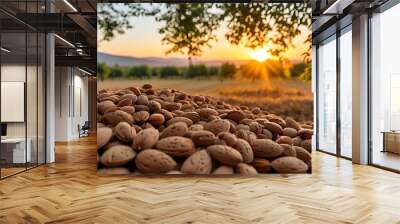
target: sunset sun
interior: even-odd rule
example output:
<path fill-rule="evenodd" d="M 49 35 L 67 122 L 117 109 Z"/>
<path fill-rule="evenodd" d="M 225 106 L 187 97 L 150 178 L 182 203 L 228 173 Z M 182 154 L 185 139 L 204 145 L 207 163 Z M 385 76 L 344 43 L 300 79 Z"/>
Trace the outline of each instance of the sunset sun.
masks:
<path fill-rule="evenodd" d="M 259 49 L 252 50 L 250 53 L 250 55 L 251 57 L 259 62 L 263 62 L 269 58 L 270 56 L 270 55 L 267 49 L 263 48 L 259 48 Z"/>

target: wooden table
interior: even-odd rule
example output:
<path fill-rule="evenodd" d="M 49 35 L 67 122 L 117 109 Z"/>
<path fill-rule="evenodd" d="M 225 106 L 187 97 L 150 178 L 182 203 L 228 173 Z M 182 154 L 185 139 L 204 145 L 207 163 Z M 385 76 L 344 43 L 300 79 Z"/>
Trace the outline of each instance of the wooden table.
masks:
<path fill-rule="evenodd" d="M 400 154 L 400 131 L 384 131 L 380 133 L 384 134 L 383 135 L 383 151 L 381 152 L 390 152 L 398 154 Z"/>

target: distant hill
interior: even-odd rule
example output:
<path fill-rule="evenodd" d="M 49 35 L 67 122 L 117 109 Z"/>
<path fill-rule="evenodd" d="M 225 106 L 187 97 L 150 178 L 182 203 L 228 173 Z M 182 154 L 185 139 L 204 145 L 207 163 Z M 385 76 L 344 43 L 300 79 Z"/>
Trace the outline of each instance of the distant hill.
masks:
<path fill-rule="evenodd" d="M 144 58 L 137 57 L 121 56 L 98 52 L 97 55 L 97 61 L 103 63 L 107 64 L 109 66 L 119 65 L 120 66 L 126 66 L 147 65 L 152 67 L 167 66 L 165 65 L 183 66 L 187 66 L 189 61 L 185 58 L 172 58 L 150 57 L 142 57 Z M 208 65 L 220 65 L 223 63 L 227 62 L 227 60 L 193 60 L 193 63 L 200 63 Z M 228 62 L 238 65 L 244 64 L 248 62 L 248 60 L 234 60 Z"/>

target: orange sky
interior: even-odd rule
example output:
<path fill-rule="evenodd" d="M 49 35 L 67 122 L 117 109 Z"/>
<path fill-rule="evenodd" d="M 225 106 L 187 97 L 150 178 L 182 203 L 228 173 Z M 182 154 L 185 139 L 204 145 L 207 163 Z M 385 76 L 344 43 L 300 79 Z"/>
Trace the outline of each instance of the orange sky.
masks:
<path fill-rule="evenodd" d="M 126 31 L 126 33 L 118 36 L 108 42 L 103 41 L 98 43 L 98 50 L 101 52 L 117 55 L 139 57 L 165 57 L 165 53 L 169 46 L 161 44 L 162 35 L 158 34 L 158 29 L 162 24 L 154 21 L 154 18 L 150 17 L 136 17 L 131 19 L 134 28 Z M 204 47 L 202 56 L 199 59 L 206 60 L 240 60 L 253 59 L 251 56 L 251 50 L 242 46 L 238 46 L 232 45 L 225 39 L 224 34 L 225 27 L 223 26 L 216 32 L 218 40 L 211 43 L 212 47 L 210 48 Z M 284 55 L 290 60 L 302 60 L 302 55 L 308 47 L 303 43 L 310 31 L 310 30 L 304 27 L 302 30 L 302 34 L 294 39 L 294 43 L 295 47 L 290 48 Z M 186 57 L 183 54 L 170 54 L 166 57 Z M 101 34 L 99 30 L 98 37 L 100 38 Z"/>

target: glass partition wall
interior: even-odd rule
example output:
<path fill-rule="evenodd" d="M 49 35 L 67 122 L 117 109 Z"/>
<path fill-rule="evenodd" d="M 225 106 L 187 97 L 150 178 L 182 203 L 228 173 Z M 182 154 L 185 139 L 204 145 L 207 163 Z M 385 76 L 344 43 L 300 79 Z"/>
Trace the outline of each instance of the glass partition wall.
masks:
<path fill-rule="evenodd" d="M 336 57 L 336 36 L 332 36 L 323 42 L 318 46 L 318 51 L 317 53 L 318 57 L 317 61 L 318 65 L 318 105 L 318 142 L 318 149 L 330 153 L 335 154 L 337 148 L 336 144 L 337 136 L 336 138 L 337 131 L 336 126 L 336 80 L 337 74 Z"/>
<path fill-rule="evenodd" d="M 352 42 L 351 25 L 350 25 L 318 44 L 316 57 L 317 63 L 317 128 L 316 132 L 317 140 L 317 149 L 324 152 L 346 158 L 351 160 L 352 154 L 352 63 Z"/>
<path fill-rule="evenodd" d="M 370 139 L 372 144 L 370 146 L 370 163 L 382 167 L 398 171 L 400 171 L 400 102 L 399 98 L 400 92 L 400 70 L 399 61 L 400 43 L 399 45 L 400 33 L 398 28 L 398 21 L 400 21 L 400 3 L 385 11 L 373 15 L 371 19 L 371 50 L 370 105 Z"/>
<path fill-rule="evenodd" d="M 37 166 L 41 164 L 45 163 L 45 57 L 45 35 L 30 27 L 4 11 L 0 11 L 0 45 L 1 49 L 0 64 L 0 79 L 1 83 L 0 88 L 1 95 L 0 100 L 1 104 L 0 109 L 1 133 L 0 156 L 0 179 L 4 178 Z M 22 1 L 18 3 L 18 7 L 25 12 L 34 12 L 38 10 L 38 6 L 28 5 Z"/>
<path fill-rule="evenodd" d="M 339 83 L 340 83 L 339 91 L 340 95 L 340 105 L 339 109 L 340 113 L 340 153 L 342 157 L 352 158 L 352 38 L 351 25 L 341 31 L 339 55 L 340 79 Z"/>

